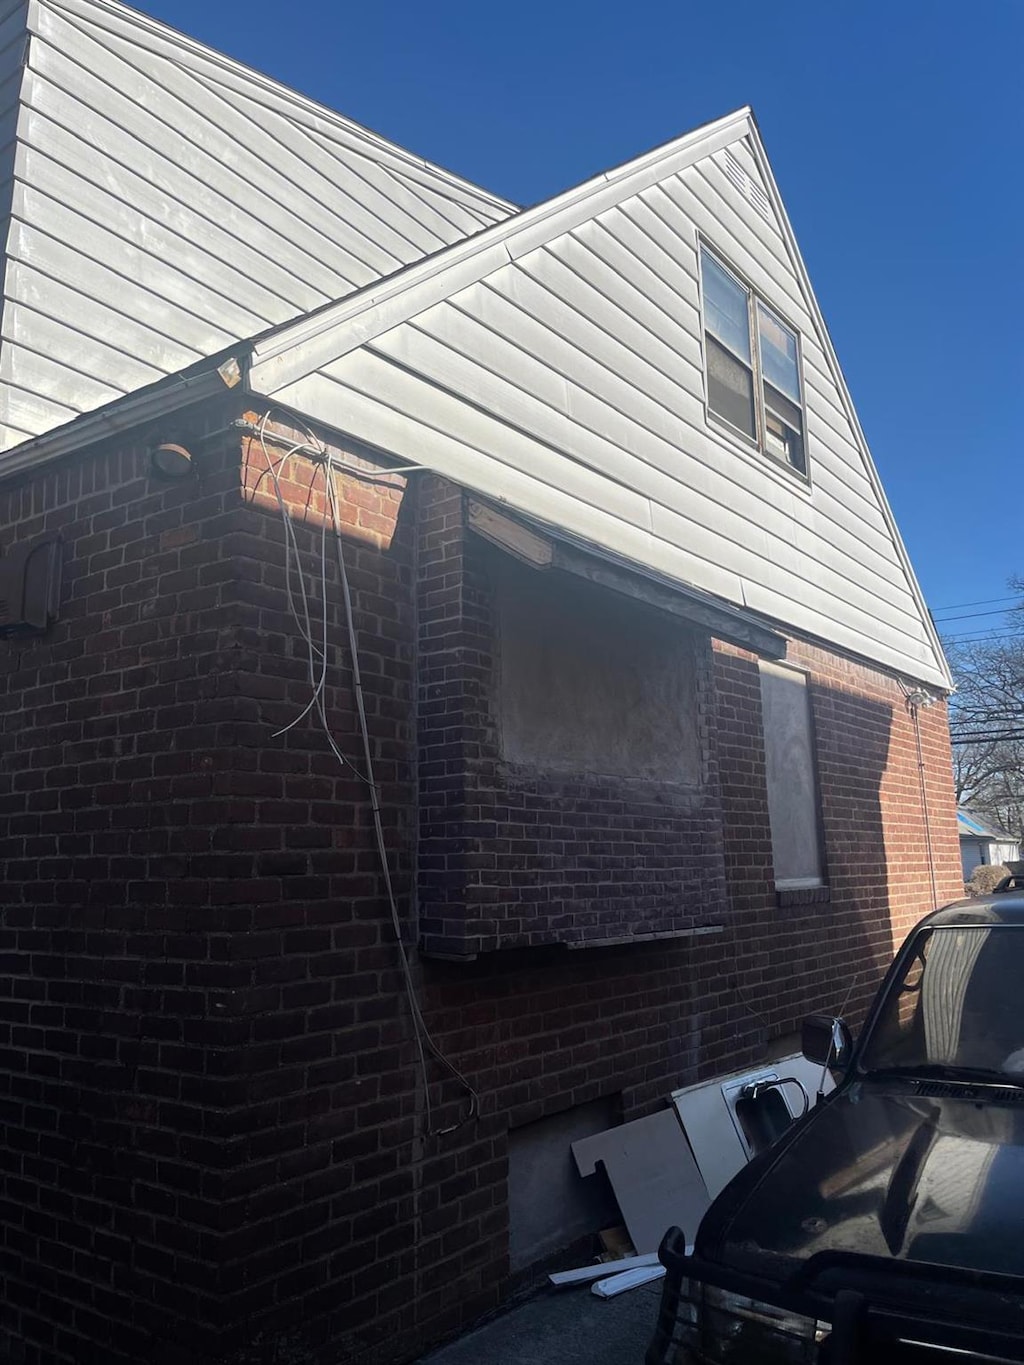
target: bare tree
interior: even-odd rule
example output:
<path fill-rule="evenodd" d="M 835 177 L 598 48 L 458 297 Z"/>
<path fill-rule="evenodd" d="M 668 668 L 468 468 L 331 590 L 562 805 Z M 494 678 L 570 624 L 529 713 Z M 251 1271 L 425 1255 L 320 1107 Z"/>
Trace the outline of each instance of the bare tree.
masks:
<path fill-rule="evenodd" d="M 1015 837 L 1024 838 L 1024 601 L 1008 612 L 1006 629 L 994 638 L 964 642 L 946 642 L 946 651 L 958 689 L 951 701 L 950 716 L 957 800 Z M 1024 578 L 1011 579 L 1010 591 L 1024 593 Z"/>

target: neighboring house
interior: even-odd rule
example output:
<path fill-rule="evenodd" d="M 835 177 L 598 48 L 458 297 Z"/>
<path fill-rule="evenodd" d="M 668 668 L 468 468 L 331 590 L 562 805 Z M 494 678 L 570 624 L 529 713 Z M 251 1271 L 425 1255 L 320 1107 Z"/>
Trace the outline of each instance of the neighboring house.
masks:
<path fill-rule="evenodd" d="M 751 114 L 744 109 L 523 212 L 107 0 L 34 0 L 0 9 L 5 293 L 0 348 L 0 539 L 9 639 L 0 640 L 4 699 L 0 847 L 4 865 L 0 1063 L 4 1326 L 35 1361 L 403 1361 L 497 1305 L 542 1256 L 588 1230 L 564 1174 L 571 1139 L 655 1110 L 670 1090 L 787 1049 L 805 1011 L 863 1008 L 898 939 L 924 911 L 962 891 L 945 701 L 950 677 L 848 395 Z"/>
<path fill-rule="evenodd" d="M 977 867 L 987 865 L 998 865 L 1015 861 L 1020 858 L 1020 844 L 1004 831 L 999 831 L 975 815 L 962 808 L 958 808 L 957 817 L 964 880 L 968 881 Z"/>

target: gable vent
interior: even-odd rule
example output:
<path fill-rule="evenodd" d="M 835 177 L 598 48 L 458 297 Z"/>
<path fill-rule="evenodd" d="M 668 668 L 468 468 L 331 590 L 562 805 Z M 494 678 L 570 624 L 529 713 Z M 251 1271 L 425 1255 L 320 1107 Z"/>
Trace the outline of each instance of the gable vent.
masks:
<path fill-rule="evenodd" d="M 764 190 L 753 178 L 749 176 L 733 153 L 726 149 L 724 153 L 724 169 L 727 176 L 743 195 L 766 220 L 772 221 L 770 200 Z"/>
<path fill-rule="evenodd" d="M 0 635 L 22 632 L 43 632 L 58 614 L 60 590 L 61 543 L 58 535 L 44 535 L 15 546 L 0 560 Z"/>

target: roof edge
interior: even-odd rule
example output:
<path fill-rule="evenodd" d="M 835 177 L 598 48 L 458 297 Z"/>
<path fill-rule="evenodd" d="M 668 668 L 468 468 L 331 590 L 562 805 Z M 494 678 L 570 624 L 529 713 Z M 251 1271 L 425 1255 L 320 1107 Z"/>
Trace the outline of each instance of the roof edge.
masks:
<path fill-rule="evenodd" d="M 645 176 L 653 183 L 665 175 L 674 160 L 681 167 L 742 137 L 754 127 L 751 108 L 745 106 L 720 119 L 704 125 L 479 232 L 358 291 L 306 318 L 274 328 L 253 346 L 251 376 L 253 388 L 270 396 L 278 389 L 299 380 L 394 325 L 509 262 L 601 211 L 601 197 L 606 195 L 609 206 L 643 186 Z M 349 334 L 342 342 L 336 332 L 348 326 Z"/>
<path fill-rule="evenodd" d="M 388 157 L 404 167 L 435 177 L 455 190 L 488 203 L 507 214 L 516 212 L 519 206 L 394 142 L 383 135 L 265 73 L 240 61 L 164 22 L 118 0 L 32 0 L 33 7 L 52 10 L 81 19 L 91 10 L 132 24 L 151 38 L 176 45 L 191 56 L 202 59 L 264 92 L 294 106 L 296 111 L 319 118 L 364 144 L 363 155 Z"/>
<path fill-rule="evenodd" d="M 892 538 L 897 557 L 906 576 L 911 595 L 918 609 L 926 636 L 932 648 L 937 667 L 950 694 L 957 689 L 938 635 L 872 456 L 824 316 L 819 305 L 755 119 L 751 113 L 749 132 L 752 150 L 777 215 L 812 316 L 818 327 L 822 344 L 865 466 L 865 470 Z"/>
<path fill-rule="evenodd" d="M 0 481 L 17 474 L 28 472 L 63 456 L 83 449 L 103 439 L 121 434 L 194 403 L 223 394 L 236 385 L 242 372 L 241 362 L 232 358 L 224 361 L 222 356 L 221 363 L 212 362 L 208 367 L 193 373 L 174 376 L 119 399 L 0 453 Z"/>

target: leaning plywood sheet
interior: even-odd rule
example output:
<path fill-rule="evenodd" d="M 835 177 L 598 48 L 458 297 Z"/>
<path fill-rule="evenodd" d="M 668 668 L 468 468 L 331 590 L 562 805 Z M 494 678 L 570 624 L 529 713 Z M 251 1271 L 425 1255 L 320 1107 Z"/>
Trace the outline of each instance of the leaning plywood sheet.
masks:
<path fill-rule="evenodd" d="M 709 1195 L 713 1199 L 746 1163 L 747 1157 L 742 1141 L 732 1122 L 722 1094 L 720 1080 L 674 1092 L 671 1098 L 682 1125 Z"/>
<path fill-rule="evenodd" d="M 668 1227 L 676 1225 L 692 1235 L 708 1205 L 708 1194 L 673 1109 L 667 1109 L 648 1117 L 572 1143 L 572 1151 L 581 1176 L 591 1175 L 599 1164 L 603 1165 L 619 1204 L 622 1215 L 637 1253 L 654 1252 Z"/>

